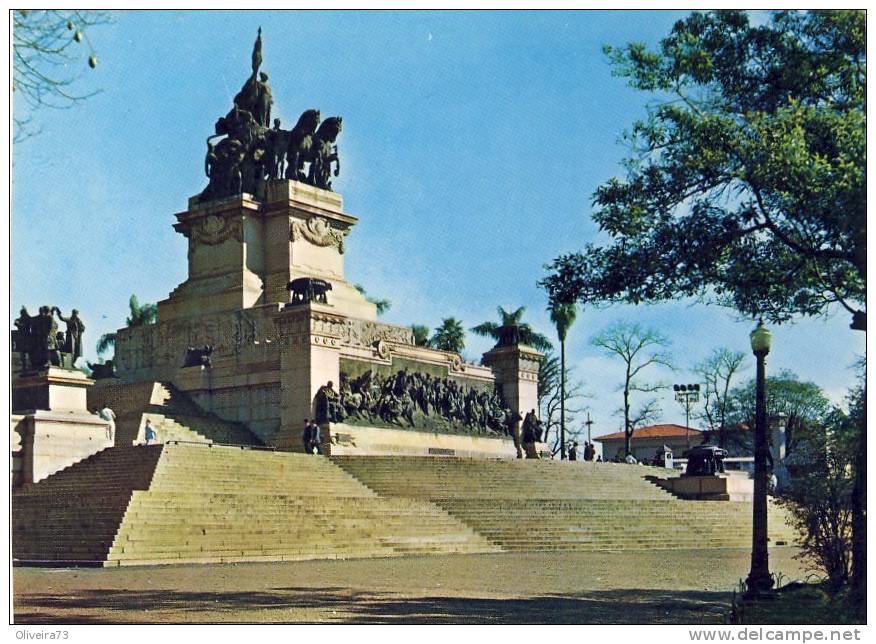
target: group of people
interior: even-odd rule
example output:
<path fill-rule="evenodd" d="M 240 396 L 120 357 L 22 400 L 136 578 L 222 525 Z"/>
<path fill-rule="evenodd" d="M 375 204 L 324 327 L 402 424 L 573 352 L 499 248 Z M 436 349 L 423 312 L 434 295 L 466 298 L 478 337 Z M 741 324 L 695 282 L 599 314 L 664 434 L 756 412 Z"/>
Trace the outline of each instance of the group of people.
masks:
<path fill-rule="evenodd" d="M 113 441 L 115 437 L 115 431 L 116 427 L 115 422 L 117 417 L 114 411 L 109 407 L 108 403 L 103 403 L 94 413 L 107 423 L 106 436 L 108 440 Z M 147 419 L 144 427 L 144 444 L 149 445 L 157 442 L 157 435 L 150 419 Z"/>
<path fill-rule="evenodd" d="M 370 423 L 377 421 L 392 425 L 415 427 L 419 416 L 424 425 L 434 425 L 437 420 L 454 429 L 472 433 L 510 435 L 509 420 L 511 413 L 496 389 L 481 390 L 466 386 L 451 378 L 434 377 L 429 374 L 404 370 L 381 378 L 370 371 L 352 380 L 342 373 L 339 391 L 335 391 L 332 381 L 320 389 L 316 397 L 316 422 L 339 422 L 360 420 Z"/>
<path fill-rule="evenodd" d="M 601 455 L 597 455 L 595 446 L 588 441 L 585 441 L 585 446 L 582 455 L 582 460 L 587 461 L 602 461 Z M 574 440 L 568 450 L 568 460 L 573 461 L 578 461 L 578 442 Z"/>
<path fill-rule="evenodd" d="M 14 350 L 18 352 L 22 363 L 22 370 L 33 369 L 39 370 L 49 366 L 64 366 L 72 368 L 78 358 L 82 356 L 82 338 L 86 327 L 78 314 L 78 310 L 74 309 L 69 317 L 64 317 L 58 307 L 41 306 L 37 316 L 31 316 L 25 307 L 21 307 L 20 316 L 13 322 L 16 328 L 13 336 Z M 66 333 L 59 330 L 55 315 L 66 324 Z"/>

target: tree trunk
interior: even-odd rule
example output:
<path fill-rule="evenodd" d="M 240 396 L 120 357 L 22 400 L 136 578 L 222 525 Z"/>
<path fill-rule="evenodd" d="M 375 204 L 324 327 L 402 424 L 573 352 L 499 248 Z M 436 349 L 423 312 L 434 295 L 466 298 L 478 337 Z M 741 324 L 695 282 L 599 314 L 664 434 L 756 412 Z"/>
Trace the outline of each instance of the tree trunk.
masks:
<path fill-rule="evenodd" d="M 629 397 L 629 387 L 628 389 L 629 377 L 627 380 L 627 385 L 624 389 L 624 417 L 625 439 L 625 456 L 629 456 L 631 453 L 631 437 L 632 433 L 630 425 L 629 412 L 630 408 Z"/>
<path fill-rule="evenodd" d="M 866 418 L 866 388 L 864 394 L 864 407 L 862 415 L 858 420 L 860 436 L 858 443 L 854 469 L 854 481 L 851 500 L 852 522 L 852 599 L 866 622 L 866 480 L 866 459 L 867 441 Z"/>
<path fill-rule="evenodd" d="M 565 366 L 565 341 L 561 339 L 561 402 L 560 434 L 561 460 L 565 460 L 566 456 L 565 425 L 565 377 L 566 373 Z"/>

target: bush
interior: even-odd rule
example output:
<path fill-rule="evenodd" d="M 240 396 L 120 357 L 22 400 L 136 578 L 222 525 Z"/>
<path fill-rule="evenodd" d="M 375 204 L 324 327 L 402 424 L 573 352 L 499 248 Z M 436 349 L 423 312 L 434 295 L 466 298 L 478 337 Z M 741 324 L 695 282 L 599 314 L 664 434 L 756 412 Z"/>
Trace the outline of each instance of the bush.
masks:
<path fill-rule="evenodd" d="M 800 557 L 811 563 L 826 574 L 828 587 L 832 590 L 840 588 L 849 579 L 851 558 L 851 502 L 857 429 L 852 419 L 840 410 L 836 410 L 829 418 L 826 427 L 807 426 L 803 428 L 793 462 L 789 466 L 792 481 L 780 502 L 791 512 L 793 522 L 803 536 Z"/>

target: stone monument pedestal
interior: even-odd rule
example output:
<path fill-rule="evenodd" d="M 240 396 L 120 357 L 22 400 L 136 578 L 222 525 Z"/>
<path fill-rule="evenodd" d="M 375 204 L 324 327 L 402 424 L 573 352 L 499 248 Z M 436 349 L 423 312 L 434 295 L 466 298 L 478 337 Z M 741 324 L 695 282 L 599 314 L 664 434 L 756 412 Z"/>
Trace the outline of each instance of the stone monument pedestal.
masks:
<path fill-rule="evenodd" d="M 691 476 L 685 475 L 678 477 L 654 480 L 657 484 L 673 494 L 681 498 L 691 500 L 740 501 L 750 502 L 753 498 L 753 481 L 746 476 L 726 474 L 715 475 Z"/>
<path fill-rule="evenodd" d="M 11 456 L 11 482 L 13 487 L 38 481 L 113 444 L 107 422 L 87 411 L 87 388 L 94 383 L 80 371 L 51 367 L 46 370 L 21 374 L 12 380 L 13 412 L 11 416 L 10 448 Z"/>
<path fill-rule="evenodd" d="M 87 411 L 87 397 L 86 390 L 95 382 L 78 370 L 51 367 L 47 369 L 34 372 L 25 372 L 12 380 L 12 412 L 25 412 L 31 410 L 41 410 L 66 412 Z"/>

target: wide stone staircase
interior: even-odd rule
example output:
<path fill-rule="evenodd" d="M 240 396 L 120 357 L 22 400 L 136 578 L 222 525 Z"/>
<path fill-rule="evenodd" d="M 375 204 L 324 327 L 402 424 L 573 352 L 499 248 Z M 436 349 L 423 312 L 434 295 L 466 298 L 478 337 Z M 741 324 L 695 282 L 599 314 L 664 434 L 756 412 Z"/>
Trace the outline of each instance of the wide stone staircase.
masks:
<path fill-rule="evenodd" d="M 241 445 L 260 445 L 264 444 L 243 424 L 224 420 L 213 414 L 204 411 L 184 393 L 169 383 L 159 383 L 155 382 L 149 403 L 138 406 L 134 409 L 123 409 L 118 415 L 116 422 L 115 446 L 142 444 L 145 438 L 144 431 L 146 420 L 150 420 L 155 430 L 158 442 L 176 441 Z"/>
<path fill-rule="evenodd" d="M 111 447 L 38 483 L 13 492 L 13 559 L 17 563 L 120 565 L 224 562 L 491 552 L 500 550 L 465 524 L 428 500 L 380 496 L 324 457 L 200 444 Z"/>
<path fill-rule="evenodd" d="M 752 504 L 714 501 L 681 501 L 647 481 L 644 476 L 658 474 L 665 476 L 669 471 L 656 468 L 622 464 L 517 460 L 483 460 L 456 458 L 343 456 L 332 460 L 381 495 L 427 500 L 438 505 L 505 550 L 612 550 L 750 547 Z M 771 503 L 769 511 L 769 530 L 772 545 L 790 544 L 796 538 L 783 510 Z"/>

